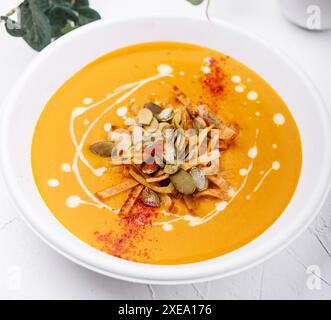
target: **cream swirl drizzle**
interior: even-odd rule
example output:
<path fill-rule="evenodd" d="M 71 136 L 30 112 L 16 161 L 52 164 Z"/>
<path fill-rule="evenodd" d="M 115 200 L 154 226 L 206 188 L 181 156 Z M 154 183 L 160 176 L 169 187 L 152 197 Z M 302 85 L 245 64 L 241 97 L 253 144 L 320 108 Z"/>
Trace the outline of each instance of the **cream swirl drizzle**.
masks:
<path fill-rule="evenodd" d="M 115 210 L 98 199 L 94 195 L 86 186 L 81 176 L 78 165 L 78 159 L 97 176 L 101 176 L 107 168 L 102 167 L 97 169 L 93 168 L 83 154 L 82 150 L 88 135 L 101 118 L 115 106 L 123 102 L 139 89 L 146 84 L 164 77 L 172 77 L 172 67 L 165 65 L 161 65 L 157 67 L 159 72 L 158 74 L 148 78 L 122 86 L 116 89 L 105 98 L 87 107 L 78 107 L 73 110 L 71 115 L 70 124 L 71 139 L 75 147 L 75 153 L 72 165 L 72 170 L 74 173 L 78 182 L 85 193 L 92 201 L 100 207 L 105 208 L 114 213 L 118 213 L 118 210 Z M 102 111 L 88 126 L 79 142 L 76 137 L 74 126 L 75 121 L 78 117 L 108 101 L 112 98 L 127 90 L 130 90 L 122 95 L 113 103 Z"/>
<path fill-rule="evenodd" d="M 72 196 L 67 199 L 66 205 L 71 208 L 75 208 L 81 204 L 93 206 L 99 208 L 104 208 L 117 215 L 120 210 L 112 208 L 95 197 L 93 193 L 86 186 L 81 176 L 78 165 L 80 160 L 95 176 L 102 176 L 106 169 L 105 167 L 95 168 L 91 165 L 85 157 L 82 151 L 88 135 L 99 121 L 105 115 L 116 106 L 120 104 L 131 96 L 135 92 L 145 85 L 156 80 L 167 77 L 173 77 L 173 71 L 171 67 L 166 65 L 160 65 L 158 68 L 158 74 L 117 88 L 103 99 L 92 104 L 92 99 L 89 99 L 89 105 L 84 107 L 77 107 L 72 112 L 70 122 L 70 132 L 72 141 L 75 147 L 75 152 L 71 168 L 78 182 L 90 201 L 83 200 L 78 196 Z M 153 226 L 162 226 L 165 231 L 169 231 L 173 230 L 172 224 L 181 221 L 186 221 L 190 226 L 194 227 L 200 225 L 209 221 L 227 208 L 243 190 L 246 184 L 254 165 L 254 159 L 258 156 L 257 141 L 260 130 L 256 129 L 255 145 L 249 149 L 247 154 L 250 159 L 250 162 L 245 172 L 244 178 L 240 186 L 237 190 L 232 190 L 228 193 L 231 197 L 229 201 L 221 201 L 216 204 L 215 209 L 211 211 L 202 217 L 198 217 L 187 214 L 183 216 L 165 211 L 161 212 L 163 216 L 169 219 L 166 221 L 153 222 Z M 117 100 L 107 107 L 90 123 L 85 122 L 87 128 L 84 132 L 82 138 L 78 142 L 75 131 L 75 120 L 89 111 L 118 96 Z M 278 170 L 274 168 L 269 169 L 253 191 L 257 191 L 260 186 L 272 170 Z"/>

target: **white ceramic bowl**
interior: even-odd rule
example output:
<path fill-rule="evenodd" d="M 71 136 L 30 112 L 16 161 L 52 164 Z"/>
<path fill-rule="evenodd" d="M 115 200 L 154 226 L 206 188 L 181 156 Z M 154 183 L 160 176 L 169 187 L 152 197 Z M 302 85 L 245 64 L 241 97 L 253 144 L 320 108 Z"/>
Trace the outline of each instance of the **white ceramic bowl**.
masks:
<path fill-rule="evenodd" d="M 331 135 L 329 115 L 315 88 L 303 73 L 283 54 L 268 44 L 238 29 L 221 22 L 210 23 L 199 19 L 160 16 L 125 20 L 97 22 L 73 32 L 46 48 L 32 64 L 16 85 L 4 105 L 1 126 L 1 165 L 10 193 L 23 217 L 36 233 L 53 248 L 71 260 L 97 272 L 117 278 L 145 283 L 170 284 L 188 283 L 213 279 L 230 275 L 262 262 L 281 250 L 293 240 L 309 225 L 320 209 L 329 188 L 331 156 L 331 145 L 329 141 Z M 252 242 L 226 255 L 202 262 L 191 264 L 172 266 L 162 266 L 142 264 L 126 261 L 103 253 L 84 243 L 70 233 L 58 222 L 47 208 L 38 192 L 33 178 L 30 160 L 31 141 L 37 120 L 49 98 L 74 73 L 93 60 L 115 49 L 134 44 L 154 41 L 174 41 L 191 43 L 209 47 L 232 56 L 247 65 L 263 77 L 278 92 L 288 105 L 297 123 L 301 135 L 303 150 L 303 164 L 301 177 L 295 194 L 287 208 L 278 220 L 266 231 Z"/>

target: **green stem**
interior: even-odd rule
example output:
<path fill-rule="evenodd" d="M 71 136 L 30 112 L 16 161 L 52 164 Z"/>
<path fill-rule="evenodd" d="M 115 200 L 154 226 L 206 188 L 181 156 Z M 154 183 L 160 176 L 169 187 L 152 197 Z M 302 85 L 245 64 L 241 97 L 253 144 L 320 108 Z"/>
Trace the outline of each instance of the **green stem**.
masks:
<path fill-rule="evenodd" d="M 205 13 L 208 20 L 210 21 L 209 10 L 211 2 L 211 0 L 207 0 L 206 10 Z"/>

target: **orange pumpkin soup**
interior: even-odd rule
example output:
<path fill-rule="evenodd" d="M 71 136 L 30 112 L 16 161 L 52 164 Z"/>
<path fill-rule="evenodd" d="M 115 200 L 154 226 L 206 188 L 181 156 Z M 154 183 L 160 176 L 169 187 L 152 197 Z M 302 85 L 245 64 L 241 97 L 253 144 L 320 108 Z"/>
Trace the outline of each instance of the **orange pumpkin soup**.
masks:
<path fill-rule="evenodd" d="M 282 213 L 288 204 L 297 186 L 301 168 L 301 143 L 297 127 L 286 105 L 273 89 L 260 77 L 247 67 L 230 57 L 206 48 L 180 43 L 149 43 L 124 48 L 103 56 L 84 68 L 67 81 L 51 98 L 41 115 L 36 127 L 32 147 L 32 165 L 36 184 L 43 199 L 56 218 L 73 234 L 93 247 L 111 255 L 136 262 L 156 264 L 181 264 L 201 261 L 228 253 L 248 243 L 265 231 Z M 189 147 L 190 135 L 185 134 L 189 131 L 197 134 L 199 148 L 205 143 L 205 153 L 194 158 Z M 114 136 L 123 133 L 130 138 L 123 144 L 114 142 Z M 155 160 L 161 136 L 163 159 Z M 182 147 L 182 163 L 174 161 L 174 154 Z M 134 145 L 134 132 L 142 132 L 142 141 Z M 142 158 L 134 158 L 137 145 L 142 152 Z M 183 136 L 173 133 L 185 131 Z M 114 153 L 120 161 L 114 161 Z"/>

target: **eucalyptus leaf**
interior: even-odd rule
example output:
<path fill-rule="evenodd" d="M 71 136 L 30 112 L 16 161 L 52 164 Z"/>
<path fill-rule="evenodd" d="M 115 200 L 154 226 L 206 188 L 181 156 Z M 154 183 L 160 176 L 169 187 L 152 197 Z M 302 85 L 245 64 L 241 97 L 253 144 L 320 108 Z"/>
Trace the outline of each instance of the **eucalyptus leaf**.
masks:
<path fill-rule="evenodd" d="M 23 38 L 34 50 L 40 51 L 44 48 L 51 43 L 52 37 L 52 32 L 48 17 L 46 16 L 45 12 L 49 7 L 49 2 L 46 0 L 25 0 L 19 7 L 19 12 L 20 22 L 22 27 L 26 32 Z"/>
<path fill-rule="evenodd" d="M 22 0 L 21 4 L 18 8 L 10 11 L 14 13 L 17 12 L 18 18 L 18 23 L 8 16 L 0 17 L 0 22 L 4 21 L 7 32 L 12 36 L 21 37 L 35 50 L 40 51 L 54 40 L 71 31 L 79 27 L 101 18 L 98 12 L 90 8 L 88 0 Z"/>
<path fill-rule="evenodd" d="M 97 20 L 101 19 L 101 17 L 99 13 L 93 9 L 92 9 L 88 7 L 82 7 L 78 9 L 77 8 L 78 15 L 79 13 L 78 22 L 78 26 L 82 26 Z"/>
<path fill-rule="evenodd" d="M 75 0 L 73 3 L 73 8 L 76 10 L 78 10 L 83 7 L 89 7 L 89 1 L 87 0 Z"/>
<path fill-rule="evenodd" d="M 57 5 L 55 6 L 49 10 L 48 15 L 51 25 L 53 25 L 61 21 L 65 21 L 69 20 L 75 22 L 73 23 L 78 23 L 78 15 L 70 6 L 62 5 Z"/>
<path fill-rule="evenodd" d="M 61 29 L 61 35 L 67 34 L 68 33 L 74 30 L 75 28 L 76 30 L 76 27 L 71 25 L 72 24 L 68 23 Z"/>
<path fill-rule="evenodd" d="M 54 16 L 48 20 L 50 20 L 50 22 L 52 33 L 52 38 L 58 38 L 65 34 L 64 30 L 67 26 L 67 25 L 71 26 L 70 25 L 65 17 L 61 16 Z"/>

